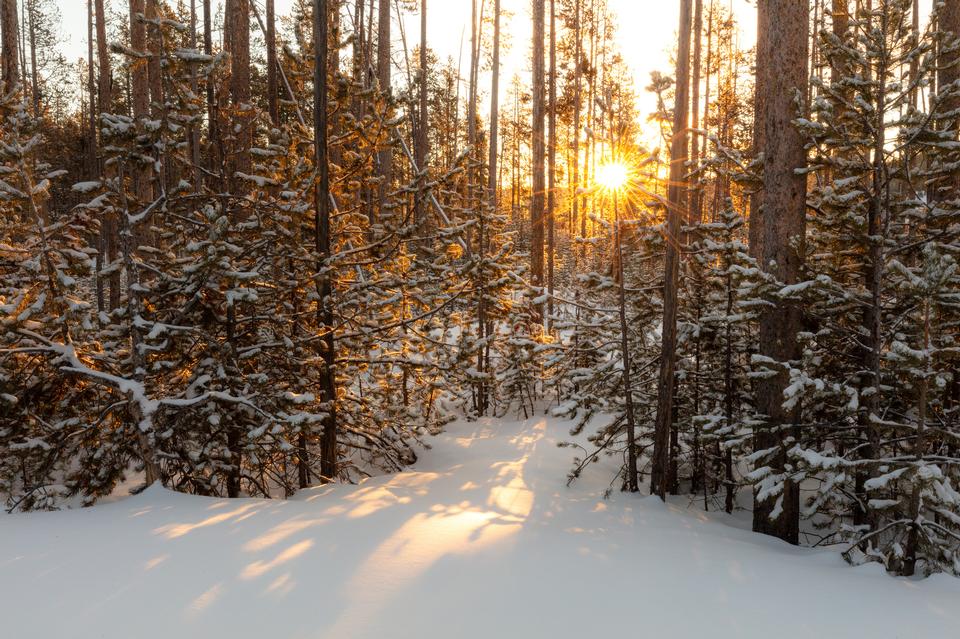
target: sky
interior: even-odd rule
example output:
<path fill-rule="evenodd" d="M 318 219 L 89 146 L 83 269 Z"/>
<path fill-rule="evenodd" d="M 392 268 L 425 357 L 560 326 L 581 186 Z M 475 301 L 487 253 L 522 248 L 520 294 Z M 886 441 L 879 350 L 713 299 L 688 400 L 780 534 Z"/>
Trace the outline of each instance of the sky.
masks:
<path fill-rule="evenodd" d="M 654 98 L 642 90 L 648 85 L 651 71 L 660 71 L 671 74 L 670 53 L 675 46 L 679 15 L 679 0 L 608 0 L 611 11 L 617 18 L 616 42 L 632 73 L 639 98 L 639 105 L 644 117 L 655 108 Z M 470 0 L 428 0 L 428 44 L 443 60 L 449 56 L 456 60 L 463 45 L 465 70 L 469 47 Z M 531 0 L 501 0 L 501 9 L 511 15 L 502 22 L 502 28 L 509 33 L 511 42 L 510 50 L 502 54 L 501 82 L 508 82 L 515 72 L 525 79 L 530 75 L 529 44 L 531 37 Z M 64 33 L 63 47 L 71 60 L 86 56 L 86 0 L 57 0 L 63 17 Z M 747 0 L 715 0 L 733 7 L 740 23 L 742 47 L 751 47 L 755 40 L 755 11 Z M 418 16 L 407 15 L 403 25 L 407 43 L 412 47 L 420 40 L 420 22 Z M 293 0 L 275 0 L 277 15 L 287 14 Z M 399 51 L 401 46 L 399 29 L 394 27 L 395 50 Z M 480 78 L 481 87 L 490 85 L 488 76 Z M 493 0 L 486 0 L 489 12 Z M 264 0 L 255 0 L 262 9 Z M 119 0 L 107 0 L 116 4 Z"/>

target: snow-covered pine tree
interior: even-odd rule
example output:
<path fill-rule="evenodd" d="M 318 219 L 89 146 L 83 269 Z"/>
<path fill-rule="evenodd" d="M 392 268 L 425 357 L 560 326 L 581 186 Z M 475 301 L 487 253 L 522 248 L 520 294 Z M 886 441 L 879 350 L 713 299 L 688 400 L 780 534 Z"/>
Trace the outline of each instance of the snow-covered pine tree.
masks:
<path fill-rule="evenodd" d="M 80 209 L 53 217 L 48 206 L 51 182 L 59 174 L 44 163 L 38 153 L 43 143 L 40 120 L 32 116 L 26 96 L 17 87 L 0 98 L 0 318 L 0 492 L 8 497 L 9 509 L 51 508 L 63 498 L 82 489 L 72 478 L 71 455 L 77 452 L 77 438 L 89 429 L 88 412 L 102 400 L 102 390 L 79 376 L 62 373 L 77 361 L 94 359 L 100 355 L 96 342 L 94 310 L 86 300 L 90 291 L 83 289 L 92 272 L 94 250 L 89 249 L 89 239 L 97 234 L 97 222 Z"/>
<path fill-rule="evenodd" d="M 812 121 L 799 121 L 815 148 L 814 170 L 819 184 L 811 197 L 811 227 L 807 282 L 789 293 L 804 298 L 811 329 L 800 337 L 805 345 L 802 367 L 793 371 L 784 401 L 803 405 L 808 429 L 790 452 L 807 484 L 817 486 L 805 506 L 815 525 L 851 544 L 846 554 L 851 561 L 877 560 L 899 575 L 946 570 L 956 572 L 957 522 L 952 423 L 945 418 L 954 373 L 944 349 L 952 349 L 954 248 L 957 203 L 950 188 L 956 154 L 950 106 L 958 89 L 952 83 L 940 87 L 926 112 L 912 100 L 913 88 L 929 86 L 938 66 L 932 50 L 948 51 L 957 45 L 954 36 L 931 28 L 916 40 L 911 29 L 911 2 L 892 0 L 860 14 L 850 25 L 856 39 L 832 31 L 821 34 L 822 47 L 835 71 L 829 82 L 819 83 Z"/>

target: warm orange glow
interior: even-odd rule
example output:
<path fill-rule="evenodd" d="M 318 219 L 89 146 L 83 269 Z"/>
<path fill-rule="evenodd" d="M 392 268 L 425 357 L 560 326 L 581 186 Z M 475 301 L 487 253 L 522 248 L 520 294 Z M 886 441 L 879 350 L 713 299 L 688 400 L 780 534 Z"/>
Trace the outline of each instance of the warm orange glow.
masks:
<path fill-rule="evenodd" d="M 618 161 L 610 161 L 598 166 L 595 180 L 597 184 L 602 190 L 610 192 L 618 191 L 622 191 L 625 187 L 629 179 L 629 168 L 625 163 Z"/>

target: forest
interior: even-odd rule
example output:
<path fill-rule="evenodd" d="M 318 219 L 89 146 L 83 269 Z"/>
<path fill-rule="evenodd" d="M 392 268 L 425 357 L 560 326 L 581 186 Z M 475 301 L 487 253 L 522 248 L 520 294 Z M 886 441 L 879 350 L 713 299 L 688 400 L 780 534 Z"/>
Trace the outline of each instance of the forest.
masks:
<path fill-rule="evenodd" d="M 960 0 L 678 0 L 635 12 L 670 16 L 673 48 L 659 53 L 661 71 L 637 78 L 624 53 L 633 27 L 605 0 L 461 0 L 460 58 L 438 54 L 433 42 L 453 37 L 427 18 L 441 0 L 279 0 L 195 0 L 0 0 L 0 489 L 2 546 L 27 542 L 26 522 L 70 527 L 80 507 L 103 513 L 128 499 L 205 499 L 182 503 L 321 504 L 346 490 L 413 476 L 439 459 L 476 464 L 466 433 L 505 430 L 519 447 L 531 433 L 550 438 L 550 491 L 589 491 L 602 504 L 666 504 L 676 516 L 722 521 L 885 573 L 954 590 L 960 571 Z M 61 46 L 65 29 L 84 39 L 85 57 L 71 60 Z M 82 3 L 86 24 L 65 23 L 63 10 Z M 513 492 L 503 526 L 520 525 Z M 503 71 L 507 54 L 524 58 L 520 68 Z M 339 626 L 328 637 L 366 636 Z M 533 484 L 517 474 L 508 490 Z M 55 521 L 29 511 L 60 511 Z"/>

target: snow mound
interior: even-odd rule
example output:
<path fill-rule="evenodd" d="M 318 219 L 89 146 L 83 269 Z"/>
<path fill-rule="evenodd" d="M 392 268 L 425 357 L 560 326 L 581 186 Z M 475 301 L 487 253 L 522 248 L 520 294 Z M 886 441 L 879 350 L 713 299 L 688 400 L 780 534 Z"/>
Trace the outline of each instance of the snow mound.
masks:
<path fill-rule="evenodd" d="M 302 492 L 290 501 L 230 500 L 186 496 L 154 487 L 138 496 L 81 510 L 0 517 L 0 635 L 16 639 L 217 637 L 359 639 L 663 636 L 678 637 L 960 637 L 960 581 L 943 575 L 920 581 L 888 578 L 877 565 L 850 569 L 835 551 L 800 549 L 726 525 L 726 519 L 623 494 L 600 499 L 608 475 L 597 470 L 569 489 L 564 485 L 571 454 L 555 444 L 567 437 L 568 423 L 550 418 L 516 423 L 493 420 L 453 425 L 423 456 L 416 470 L 351 486 L 319 487 Z"/>

